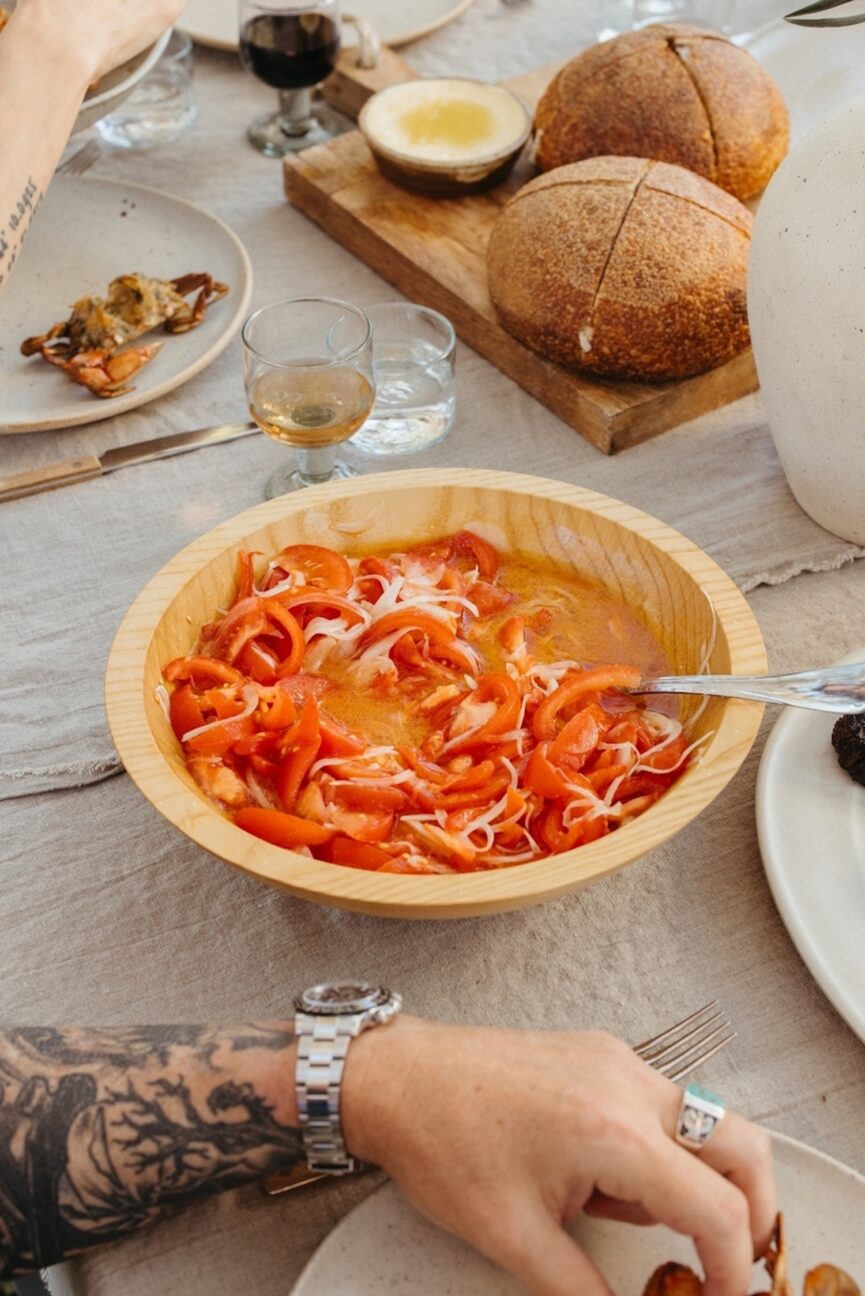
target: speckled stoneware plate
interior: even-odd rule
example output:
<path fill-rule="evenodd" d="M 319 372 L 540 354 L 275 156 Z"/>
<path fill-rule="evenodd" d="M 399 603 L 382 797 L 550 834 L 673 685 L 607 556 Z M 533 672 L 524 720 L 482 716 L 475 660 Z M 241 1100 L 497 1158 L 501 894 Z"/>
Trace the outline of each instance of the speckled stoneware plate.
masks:
<path fill-rule="evenodd" d="M 519 1296 L 523 1289 L 469 1247 L 447 1235 L 418 1215 L 392 1186 L 387 1184 L 350 1213 L 333 1231 L 311 1259 L 292 1291 L 292 1296 L 442 1296 Z M 860 1224 L 865 1216 L 865 1179 L 853 1170 L 800 1143 L 775 1135 L 773 1139 L 781 1204 L 786 1217 L 793 1289 L 798 1294 L 807 1269 L 826 1261 L 846 1269 L 861 1285 L 865 1285 L 865 1245 Z M 663 1228 L 645 1229 L 582 1218 L 574 1231 L 578 1240 L 595 1259 L 618 1296 L 638 1296 L 655 1267 L 666 1260 L 677 1260 L 697 1267 L 691 1243 Z M 763 1265 L 755 1267 L 755 1288 L 767 1287 Z M 453 1182 L 458 1192 L 458 1172 Z"/>
<path fill-rule="evenodd" d="M 757 783 L 757 823 L 761 855 L 776 905 L 798 951 L 820 987 L 857 1035 L 865 1042 L 865 977 L 862 960 L 865 949 L 865 788 L 854 781 L 839 765 L 830 741 L 835 715 L 789 708 L 776 724 L 762 756 Z M 850 662 L 865 662 L 865 646 L 844 660 Z"/>
<path fill-rule="evenodd" d="M 381 41 L 391 46 L 401 45 L 426 35 L 444 25 L 468 8 L 473 0 L 350 0 L 346 0 L 342 10 L 370 22 Z M 198 43 L 223 50 L 236 50 L 238 45 L 238 0 L 189 0 L 179 23 Z M 353 45 L 357 39 L 355 29 L 344 24 L 341 37 L 346 45 Z"/>
<path fill-rule="evenodd" d="M 251 296 L 252 272 L 248 256 L 235 234 L 219 220 L 201 209 L 160 191 L 108 179 L 60 176 L 54 180 L 33 223 L 23 254 L 2 294 L 0 305 L 0 433 L 17 433 L 64 428 L 109 418 L 158 398 L 193 377 L 221 353 L 242 324 Z M 86 294 L 104 295 L 112 278 L 134 272 L 165 279 L 203 270 L 230 286 L 230 293 L 212 306 L 202 324 L 188 333 L 169 336 L 157 330 L 143 340 L 165 342 L 157 356 L 131 380 L 134 391 L 109 400 L 98 398 L 37 357 L 26 358 L 19 353 L 23 338 L 45 332 L 56 322 L 67 318 L 71 304 Z"/>
<path fill-rule="evenodd" d="M 790 113 L 791 139 L 793 144 L 818 123 L 865 92 L 865 27 L 811 30 L 790 24 L 780 19 L 763 26 L 743 43 L 773 77 L 785 98 Z"/>

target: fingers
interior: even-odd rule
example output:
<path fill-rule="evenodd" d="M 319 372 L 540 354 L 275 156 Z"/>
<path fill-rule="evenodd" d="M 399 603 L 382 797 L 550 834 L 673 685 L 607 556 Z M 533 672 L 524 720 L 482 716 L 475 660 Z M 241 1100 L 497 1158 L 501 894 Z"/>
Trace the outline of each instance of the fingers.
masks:
<path fill-rule="evenodd" d="M 553 1220 L 540 1202 L 535 1209 L 522 1205 L 512 1227 L 505 1230 L 505 1242 L 493 1252 L 487 1251 L 488 1255 L 517 1278 L 533 1296 L 611 1296 L 615 1296 L 598 1269 L 554 1218 Z"/>
<path fill-rule="evenodd" d="M 596 1191 L 591 1196 L 583 1207 L 584 1213 L 593 1217 L 646 1226 L 654 1225 L 658 1222 L 638 1203 L 626 1202 Z"/>
<path fill-rule="evenodd" d="M 747 1198 L 754 1257 L 761 1255 L 769 1242 L 777 1212 L 777 1197 L 772 1164 L 771 1142 L 766 1131 L 746 1121 L 735 1113 L 727 1112 L 704 1147 L 696 1154 L 701 1161 L 735 1185 Z M 671 1137 L 675 1129 L 682 1092 L 677 1089 L 665 1106 L 663 1127 Z"/>
<path fill-rule="evenodd" d="M 656 1146 L 638 1151 L 638 1163 L 632 1166 L 632 1175 L 641 1178 L 639 1197 L 645 1209 L 661 1223 L 693 1238 L 705 1272 L 704 1296 L 744 1296 L 749 1287 L 753 1257 L 748 1201 L 740 1190 L 690 1152 L 662 1137 Z"/>

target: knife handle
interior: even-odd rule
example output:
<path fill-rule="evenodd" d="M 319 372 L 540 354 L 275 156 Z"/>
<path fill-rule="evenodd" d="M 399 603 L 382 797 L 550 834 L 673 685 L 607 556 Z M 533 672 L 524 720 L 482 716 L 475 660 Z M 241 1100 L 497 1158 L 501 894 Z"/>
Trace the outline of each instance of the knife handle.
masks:
<path fill-rule="evenodd" d="M 0 477 L 0 502 L 16 499 L 43 491 L 55 489 L 70 483 L 98 477 L 102 475 L 102 468 L 98 458 L 90 455 L 3 477 Z"/>

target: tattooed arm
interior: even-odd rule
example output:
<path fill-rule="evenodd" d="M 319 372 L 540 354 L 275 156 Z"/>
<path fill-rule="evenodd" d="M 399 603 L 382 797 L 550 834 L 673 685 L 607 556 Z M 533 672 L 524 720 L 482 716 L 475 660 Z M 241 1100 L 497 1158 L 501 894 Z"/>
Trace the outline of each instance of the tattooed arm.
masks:
<path fill-rule="evenodd" d="M 258 1024 L 230 1029 L 172 1026 L 119 1030 L 22 1028 L 0 1031 L 0 1276 L 11 1276 L 129 1232 L 195 1197 L 242 1185 L 272 1171 L 287 1169 L 304 1159 L 295 1127 L 293 1031 L 285 1024 Z"/>
<path fill-rule="evenodd" d="M 63 149 L 89 84 L 148 44 L 173 21 L 182 8 L 182 0 L 40 0 L 20 0 L 0 38 L 0 118 L 4 141 L 0 154 L 0 290 L 12 270 L 34 214 Z"/>
<path fill-rule="evenodd" d="M 342 1086 L 342 1123 L 350 1152 L 386 1170 L 418 1208 L 508 1269 L 536 1296 L 613 1296 L 596 1267 L 561 1226 L 582 1210 L 643 1223 L 657 1219 L 694 1238 L 707 1274 L 705 1296 L 740 1296 L 747 1290 L 752 1258 L 768 1243 L 776 1208 L 768 1136 L 729 1111 L 698 1158 L 673 1142 L 682 1092 L 618 1041 L 602 1034 L 495 1030 L 441 1025 L 402 1015 L 390 1024 L 361 1034 L 349 1048 Z M 293 1090 L 296 1046 L 286 1023 L 264 1023 L 236 1028 L 156 1027 L 129 1030 L 9 1029 L 0 1033 L 0 1268 L 10 1275 L 128 1233 L 193 1198 L 240 1185 L 303 1160 Z"/>

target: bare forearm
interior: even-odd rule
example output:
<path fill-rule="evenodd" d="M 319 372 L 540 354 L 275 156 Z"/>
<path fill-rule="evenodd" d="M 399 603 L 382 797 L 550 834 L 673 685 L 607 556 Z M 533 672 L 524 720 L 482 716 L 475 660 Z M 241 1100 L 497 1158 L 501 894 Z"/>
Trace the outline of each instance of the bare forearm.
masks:
<path fill-rule="evenodd" d="M 0 37 L 0 119 L 3 123 L 4 144 L 0 154 L 0 288 L 11 273 L 37 207 L 68 138 L 91 76 L 87 52 L 76 50 L 55 34 L 53 24 L 44 21 L 42 0 L 31 0 L 15 13 Z"/>
<path fill-rule="evenodd" d="M 173 1026 L 109 1030 L 70 1028 L 0 1029 L 0 1276 L 11 1276 L 126 1234 L 197 1197 L 240 1186 L 273 1171 L 286 1170 L 303 1160 L 293 1089 L 295 1044 L 289 1023 L 268 1023 L 229 1028 Z"/>

